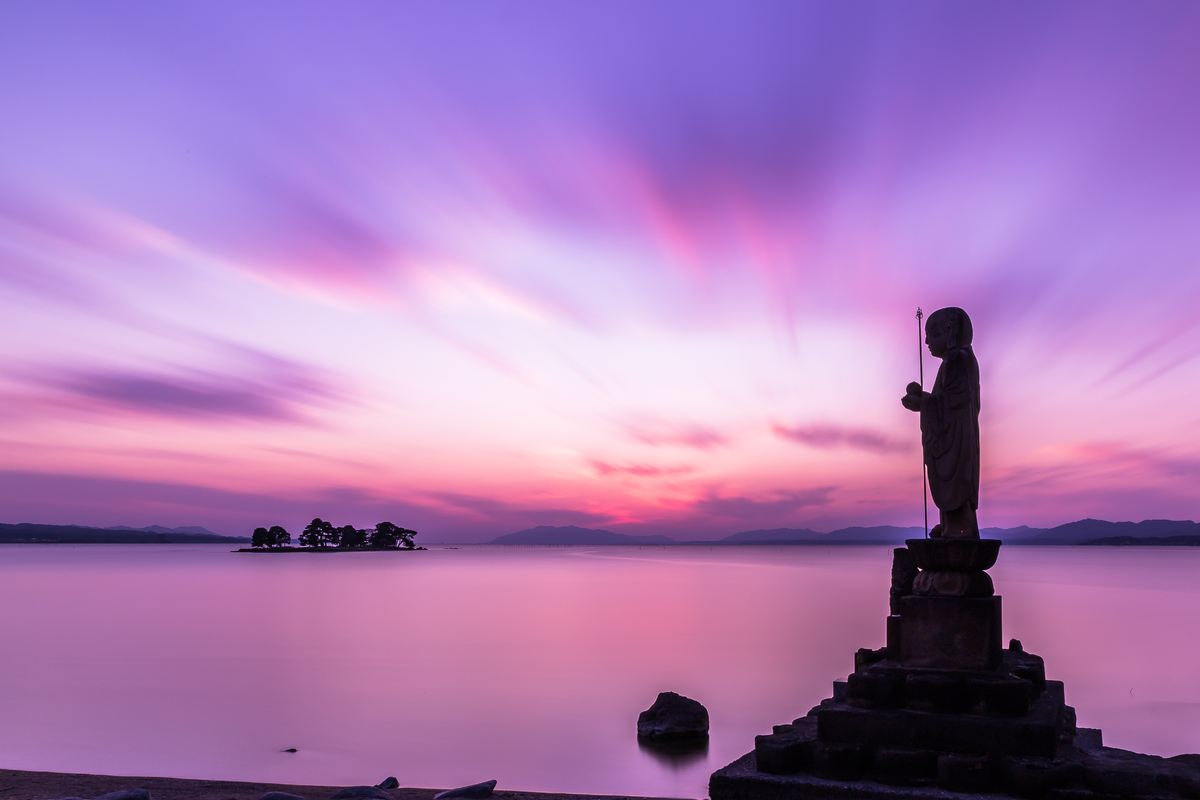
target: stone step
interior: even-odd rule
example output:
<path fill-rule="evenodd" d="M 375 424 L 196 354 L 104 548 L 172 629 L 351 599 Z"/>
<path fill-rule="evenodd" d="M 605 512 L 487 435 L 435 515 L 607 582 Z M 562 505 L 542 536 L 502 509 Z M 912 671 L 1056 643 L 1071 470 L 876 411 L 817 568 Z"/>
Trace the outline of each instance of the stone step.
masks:
<path fill-rule="evenodd" d="M 817 712 L 818 738 L 825 742 L 861 745 L 870 748 L 885 746 L 909 747 L 943 752 L 992 753 L 1054 757 L 1062 733 L 1074 734 L 1073 713 L 1062 702 L 1062 683 L 1047 681 L 1047 690 L 1030 706 L 1027 714 L 1017 718 L 1005 718 L 920 711 L 907 708 L 879 709 L 858 708 L 847 703 L 824 703 Z"/>

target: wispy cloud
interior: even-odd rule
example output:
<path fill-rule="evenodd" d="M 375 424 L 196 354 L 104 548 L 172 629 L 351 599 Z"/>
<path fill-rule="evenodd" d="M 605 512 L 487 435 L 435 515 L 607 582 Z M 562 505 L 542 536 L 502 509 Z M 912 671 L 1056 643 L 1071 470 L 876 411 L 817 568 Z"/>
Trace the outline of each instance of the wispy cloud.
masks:
<path fill-rule="evenodd" d="M 894 439 L 879 431 L 871 428 L 849 427 L 831 424 L 818 424 L 790 427 L 775 423 L 771 430 L 779 437 L 817 449 L 829 449 L 843 447 L 879 454 L 904 453 L 913 451 L 916 446 L 915 442 Z"/>
<path fill-rule="evenodd" d="M 134 415 L 171 418 L 193 422 L 246 421 L 264 423 L 312 423 L 311 411 L 346 404 L 352 401 L 344 389 L 321 373 L 284 360 L 258 353 L 252 360 L 258 368 L 256 376 L 195 370 L 163 371 L 69 368 L 16 371 L 14 376 L 37 395 L 26 400 L 29 406 L 41 401 L 61 405 L 66 404 L 86 413 Z"/>
<path fill-rule="evenodd" d="M 593 460 L 589 463 L 601 476 L 624 475 L 630 475 L 638 477 L 651 477 L 677 475 L 692 472 L 693 468 L 688 466 L 668 467 L 662 467 L 646 464 L 635 464 L 617 465 L 598 460 Z"/>
<path fill-rule="evenodd" d="M 613 515 L 601 512 L 591 512 L 568 508 L 544 508 L 507 502 L 484 496 L 445 492 L 432 492 L 427 495 L 445 507 L 464 510 L 494 526 L 503 533 L 511 532 L 507 528 L 543 525 L 594 525 L 607 523 L 614 519 Z"/>
<path fill-rule="evenodd" d="M 644 422 L 628 425 L 627 432 L 632 439 L 648 445 L 663 447 L 688 447 L 703 450 L 708 450 L 729 443 L 729 437 L 713 428 L 698 424 L 658 422 Z"/>
<path fill-rule="evenodd" d="M 181 417 L 229 417 L 260 420 L 295 421 L 297 417 L 290 404 L 263 387 L 250 387 L 219 378 L 206 380 L 158 377 L 145 375 L 112 373 L 62 375 L 54 382 L 57 387 L 83 397 L 130 411 Z"/>

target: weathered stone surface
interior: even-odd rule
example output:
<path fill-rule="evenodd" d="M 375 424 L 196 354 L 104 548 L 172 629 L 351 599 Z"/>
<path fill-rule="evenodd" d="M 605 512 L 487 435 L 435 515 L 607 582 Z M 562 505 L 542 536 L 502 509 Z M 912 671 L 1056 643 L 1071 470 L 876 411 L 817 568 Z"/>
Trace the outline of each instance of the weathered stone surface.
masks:
<path fill-rule="evenodd" d="M 1200 754 L 1182 754 L 1166 759 L 1173 763 L 1185 765 L 1200 770 Z M 1097 737 L 1094 747 L 1099 747 L 1101 743 L 1099 738 L 1101 733 L 1098 729 L 1079 728 L 1077 736 L 1081 736 L 1089 732 L 1094 733 Z M 1080 747 L 1085 747 L 1081 743 Z"/>
<path fill-rule="evenodd" d="M 754 755 L 757 768 L 761 772 L 773 774 L 792 774 L 811 769 L 813 765 L 813 744 L 816 738 L 816 720 L 811 718 L 801 718 L 792 725 L 775 726 L 773 734 L 756 736 Z"/>
<path fill-rule="evenodd" d="M 707 736 L 709 729 L 709 716 L 706 708 L 697 701 L 672 692 L 664 692 L 659 694 L 653 705 L 639 715 L 637 726 L 638 736 L 649 739 L 670 739 L 695 738 Z"/>
<path fill-rule="evenodd" d="M 894 615 L 900 613 L 900 598 L 912 593 L 913 582 L 918 573 L 918 569 L 908 548 L 894 548 L 893 553 L 893 561 L 891 575 L 891 586 L 889 591 L 890 613 Z"/>
<path fill-rule="evenodd" d="M 1009 663 L 1016 659 L 1005 659 L 1000 671 L 935 670 L 905 667 L 887 660 L 869 665 L 848 677 L 844 701 L 857 708 L 872 709 L 894 709 L 899 708 L 945 714 L 970 714 L 995 717 L 1019 717 L 1026 714 L 1030 706 L 1041 694 L 1032 681 L 1015 676 L 1011 669 L 1019 669 L 1027 674 L 1033 672 L 1032 666 L 1024 663 Z"/>
<path fill-rule="evenodd" d="M 989 787 L 992 781 L 990 759 L 987 754 L 971 754 L 951 752 L 939 754 L 937 760 L 937 786 L 953 790 L 973 792 L 982 791 Z"/>
<path fill-rule="evenodd" d="M 848 676 L 846 695 L 846 702 L 856 707 L 863 708 L 890 709 L 903 707 L 905 703 L 905 684 L 906 674 L 899 670 L 878 669 L 855 672 Z"/>
<path fill-rule="evenodd" d="M 752 752 L 716 772 L 710 778 L 709 795 L 712 800 L 925 800 L 1001 800 L 1001 795 L 960 794 L 930 787 L 889 785 L 866 779 L 844 781 L 821 778 L 808 773 L 784 775 L 772 775 L 756 771 Z"/>
<path fill-rule="evenodd" d="M 135 788 L 110 792 L 95 799 L 97 800 L 151 800 L 150 792 L 144 788 Z"/>
<path fill-rule="evenodd" d="M 994 585 L 989 575 L 982 571 L 973 571 L 967 572 L 924 570 L 919 573 L 914 581 L 912 594 L 919 596 L 936 597 L 989 597 L 994 595 Z"/>
<path fill-rule="evenodd" d="M 1074 746 L 1081 750 L 1098 749 L 1103 746 L 1102 733 L 1101 729 L 1085 728 L 1078 728 L 1073 741 Z"/>
<path fill-rule="evenodd" d="M 1160 775 L 1151 765 L 1131 760 L 1121 760 L 1099 757 L 1086 759 L 1082 766 L 1084 786 L 1092 791 L 1109 793 L 1127 797 L 1131 797 L 1170 794 L 1170 780 L 1164 776 L 1160 782 Z"/>
<path fill-rule="evenodd" d="M 812 772 L 815 776 L 828 779 L 848 781 L 860 778 L 868 766 L 869 749 L 857 741 L 836 741 L 824 740 L 819 737 L 813 744 L 813 763 Z"/>
<path fill-rule="evenodd" d="M 997 778 L 1001 787 L 1011 793 L 1020 797 L 1043 797 L 1050 789 L 1063 788 L 1072 783 L 1078 784 L 1082 775 L 1081 764 L 1061 758 L 1009 757 L 997 760 Z"/>
<path fill-rule="evenodd" d="M 857 708 L 847 704 L 824 704 L 817 710 L 818 734 L 821 741 L 862 744 L 872 747 L 886 746 L 915 748 L 946 752 L 992 753 L 1054 757 L 1062 728 L 1062 705 L 1060 693 L 1045 691 L 1024 717 L 1011 719 L 963 714 L 943 714 L 905 709 L 882 710 Z"/>
<path fill-rule="evenodd" d="M 913 563 L 921 570 L 956 571 L 974 571 L 990 569 L 995 564 L 1002 541 L 994 539 L 932 539 L 906 539 L 906 545 L 912 557 Z"/>
<path fill-rule="evenodd" d="M 1044 660 L 1039 656 L 1021 651 L 1010 650 L 1002 652 L 1002 663 L 1004 671 L 1016 677 L 1029 681 L 1032 685 L 1034 693 L 1034 698 L 1044 690 L 1046 686 Z"/>
<path fill-rule="evenodd" d="M 905 666 L 938 669 L 991 670 L 1000 666 L 1002 650 L 1001 627 L 1001 598 L 997 596 L 986 598 L 909 596 L 902 599 L 900 647 L 899 662 Z"/>
<path fill-rule="evenodd" d="M 353 800 L 357 798 L 373 798 L 377 800 L 394 800 L 393 796 L 375 786 L 356 786 L 343 789 L 331 796 L 330 800 Z"/>
<path fill-rule="evenodd" d="M 913 748 L 893 747 L 879 747 L 874 751 L 868 775 L 872 780 L 891 785 L 903 786 L 927 784 L 937 777 L 938 769 L 938 754 L 932 751 Z"/>
<path fill-rule="evenodd" d="M 496 785 L 497 780 L 490 780 L 484 782 L 440 792 L 434 796 L 434 800 L 454 798 L 468 798 L 471 800 L 482 800 L 491 796 Z"/>
<path fill-rule="evenodd" d="M 868 648 L 861 648 L 855 653 L 854 662 L 854 666 L 856 673 L 868 666 L 885 660 L 888 656 L 888 652 L 886 647 L 873 650 Z"/>
<path fill-rule="evenodd" d="M 905 707 L 916 710 L 947 714 L 958 714 L 976 710 L 982 694 L 977 685 L 972 685 L 967 676 L 971 673 L 939 671 L 907 673 L 904 687 L 905 695 Z"/>
<path fill-rule="evenodd" d="M 901 638 L 902 621 L 897 611 L 886 618 L 886 648 L 892 660 L 898 660 L 902 649 Z M 899 608 L 900 604 L 898 601 L 897 605 Z"/>

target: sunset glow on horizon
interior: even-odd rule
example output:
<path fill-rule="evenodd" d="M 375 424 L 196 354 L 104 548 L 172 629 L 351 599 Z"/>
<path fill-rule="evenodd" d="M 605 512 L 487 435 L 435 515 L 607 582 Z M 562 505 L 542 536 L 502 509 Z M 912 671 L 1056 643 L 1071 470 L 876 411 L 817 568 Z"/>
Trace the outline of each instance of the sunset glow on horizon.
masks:
<path fill-rule="evenodd" d="M 542 523 L 706 540 L 758 528 L 922 524 L 919 422 L 898 400 L 918 374 L 916 309 L 960 305 L 971 314 L 982 378 L 981 526 L 1051 526 L 1086 517 L 1120 520 L 1200 518 L 1200 94 L 1200 8 L 1193 4 L 974 3 L 460 3 L 436 4 L 27 4 L 0 9 L 0 495 L 5 523 L 198 526 L 244 536 L 257 524 L 298 528 L 314 516 L 362 526 L 388 519 L 421 532 L 420 542 L 479 541 Z M 924 353 L 927 389 L 939 363 Z"/>

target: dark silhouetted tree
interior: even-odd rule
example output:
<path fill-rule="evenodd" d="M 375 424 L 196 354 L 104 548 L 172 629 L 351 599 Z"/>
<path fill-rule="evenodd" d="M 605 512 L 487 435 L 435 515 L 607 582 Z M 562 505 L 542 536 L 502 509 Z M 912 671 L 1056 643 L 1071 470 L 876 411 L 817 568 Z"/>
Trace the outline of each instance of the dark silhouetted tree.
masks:
<path fill-rule="evenodd" d="M 291 542 L 291 537 L 289 532 L 281 526 L 276 525 L 271 527 L 268 532 L 268 547 L 277 547 L 290 546 Z"/>
<path fill-rule="evenodd" d="M 382 522 L 377 524 L 371 538 L 371 546 L 376 547 L 400 547 L 411 550 L 414 546 L 413 538 L 417 535 L 416 531 L 399 527 L 390 522 Z"/>
<path fill-rule="evenodd" d="M 366 545 L 367 541 L 367 531 L 356 529 L 351 525 L 345 525 L 340 530 L 340 546 L 348 548 L 360 548 Z"/>
<path fill-rule="evenodd" d="M 394 548 L 397 544 L 397 539 L 384 524 L 380 524 L 371 530 L 369 536 L 369 543 L 370 547 L 379 549 L 386 548 Z"/>
<path fill-rule="evenodd" d="M 270 535 L 266 527 L 259 527 L 253 530 L 251 546 L 257 548 L 270 546 L 271 542 Z"/>
<path fill-rule="evenodd" d="M 337 530 L 331 524 L 319 518 L 314 518 L 305 528 L 299 537 L 300 546 L 311 547 L 324 547 L 336 543 L 335 535 Z"/>

